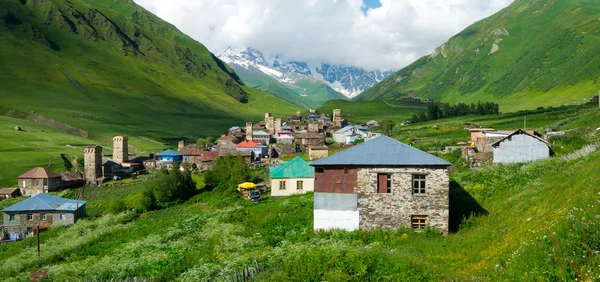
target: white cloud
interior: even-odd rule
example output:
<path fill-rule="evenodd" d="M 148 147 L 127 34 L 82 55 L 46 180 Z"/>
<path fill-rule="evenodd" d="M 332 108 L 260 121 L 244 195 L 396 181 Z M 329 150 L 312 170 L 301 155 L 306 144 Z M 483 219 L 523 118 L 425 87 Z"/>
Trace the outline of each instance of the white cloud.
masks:
<path fill-rule="evenodd" d="M 284 54 L 284 60 L 293 60 L 342 64 L 370 69 L 398 69 L 429 53 L 452 36 L 476 21 L 485 18 L 510 4 L 514 0 L 381 0 L 382 7 L 368 10 L 366 14 L 361 10 L 362 0 L 151 0 L 134 0 L 139 4 L 163 19 L 175 25 L 185 33 L 204 44 L 213 52 L 220 52 L 230 46 L 243 47 L 253 47 L 267 54 Z"/>

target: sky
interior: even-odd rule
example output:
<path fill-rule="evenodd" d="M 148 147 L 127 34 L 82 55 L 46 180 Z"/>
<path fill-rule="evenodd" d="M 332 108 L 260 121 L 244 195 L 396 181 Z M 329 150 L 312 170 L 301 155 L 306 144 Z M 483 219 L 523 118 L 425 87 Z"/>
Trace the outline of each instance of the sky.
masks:
<path fill-rule="evenodd" d="M 437 47 L 471 24 L 495 13 L 510 4 L 514 0 L 133 0 L 138 4 L 172 24 L 191 37 L 205 45 L 210 51 L 218 55 L 229 47 L 252 47 L 267 55 L 280 55 L 284 61 L 303 61 L 311 63 L 340 64 L 374 70 L 400 69 L 422 56 L 429 54 Z"/>

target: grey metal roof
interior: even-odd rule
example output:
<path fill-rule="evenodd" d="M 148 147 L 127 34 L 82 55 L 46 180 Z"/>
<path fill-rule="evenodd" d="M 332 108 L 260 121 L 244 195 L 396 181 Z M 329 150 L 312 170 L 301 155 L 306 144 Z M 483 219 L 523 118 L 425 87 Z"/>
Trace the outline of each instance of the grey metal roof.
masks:
<path fill-rule="evenodd" d="M 3 210 L 4 212 L 27 211 L 74 211 L 86 203 L 86 201 L 80 200 L 79 201 L 70 199 L 63 198 L 55 196 L 48 194 L 38 194 L 14 205 L 8 207 Z"/>
<path fill-rule="evenodd" d="M 355 128 L 360 131 L 364 131 L 368 130 L 364 127 L 360 125 L 349 125 L 340 129 L 333 133 L 336 134 L 342 134 L 354 128 Z"/>
<path fill-rule="evenodd" d="M 355 165 L 378 166 L 450 166 L 451 164 L 444 160 L 425 152 L 405 144 L 389 137 L 382 135 L 371 140 L 325 158 L 313 162 L 309 165 L 315 166 L 328 165 Z"/>
<path fill-rule="evenodd" d="M 528 133 L 528 132 L 521 129 L 519 129 L 514 132 L 508 135 L 500 140 L 496 142 L 491 145 L 492 147 L 496 147 L 505 140 L 517 134 L 522 134 L 527 135 L 531 137 L 540 141 L 550 147 L 551 144 L 548 141 L 541 138 L 533 134 Z"/>

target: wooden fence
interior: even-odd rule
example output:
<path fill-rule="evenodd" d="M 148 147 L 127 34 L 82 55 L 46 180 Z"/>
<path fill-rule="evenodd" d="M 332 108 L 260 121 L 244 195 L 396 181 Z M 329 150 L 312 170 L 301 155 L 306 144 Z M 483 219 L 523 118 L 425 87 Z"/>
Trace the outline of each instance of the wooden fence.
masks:
<path fill-rule="evenodd" d="M 577 159 L 586 156 L 591 153 L 595 151 L 600 147 L 600 143 L 597 143 L 593 144 L 587 145 L 580 149 L 564 156 L 561 158 L 565 161 L 567 161 Z"/>

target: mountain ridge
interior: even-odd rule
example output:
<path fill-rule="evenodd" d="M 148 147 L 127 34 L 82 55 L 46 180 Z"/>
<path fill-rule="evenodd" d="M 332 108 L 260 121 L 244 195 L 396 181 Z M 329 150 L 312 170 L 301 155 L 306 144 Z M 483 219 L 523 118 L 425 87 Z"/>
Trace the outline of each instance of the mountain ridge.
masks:
<path fill-rule="evenodd" d="M 536 108 L 542 106 L 559 106 L 563 104 L 580 104 L 596 93 L 600 70 L 596 67 L 598 60 L 593 54 L 600 49 L 599 22 L 596 16 L 600 9 L 593 1 L 555 1 L 517 0 L 501 11 L 468 27 L 434 50 L 431 54 L 424 56 L 367 90 L 354 99 L 358 101 L 402 98 L 414 91 L 416 96 L 438 99 L 452 103 L 463 102 L 490 101 L 498 102 L 503 110 L 511 111 Z"/>

